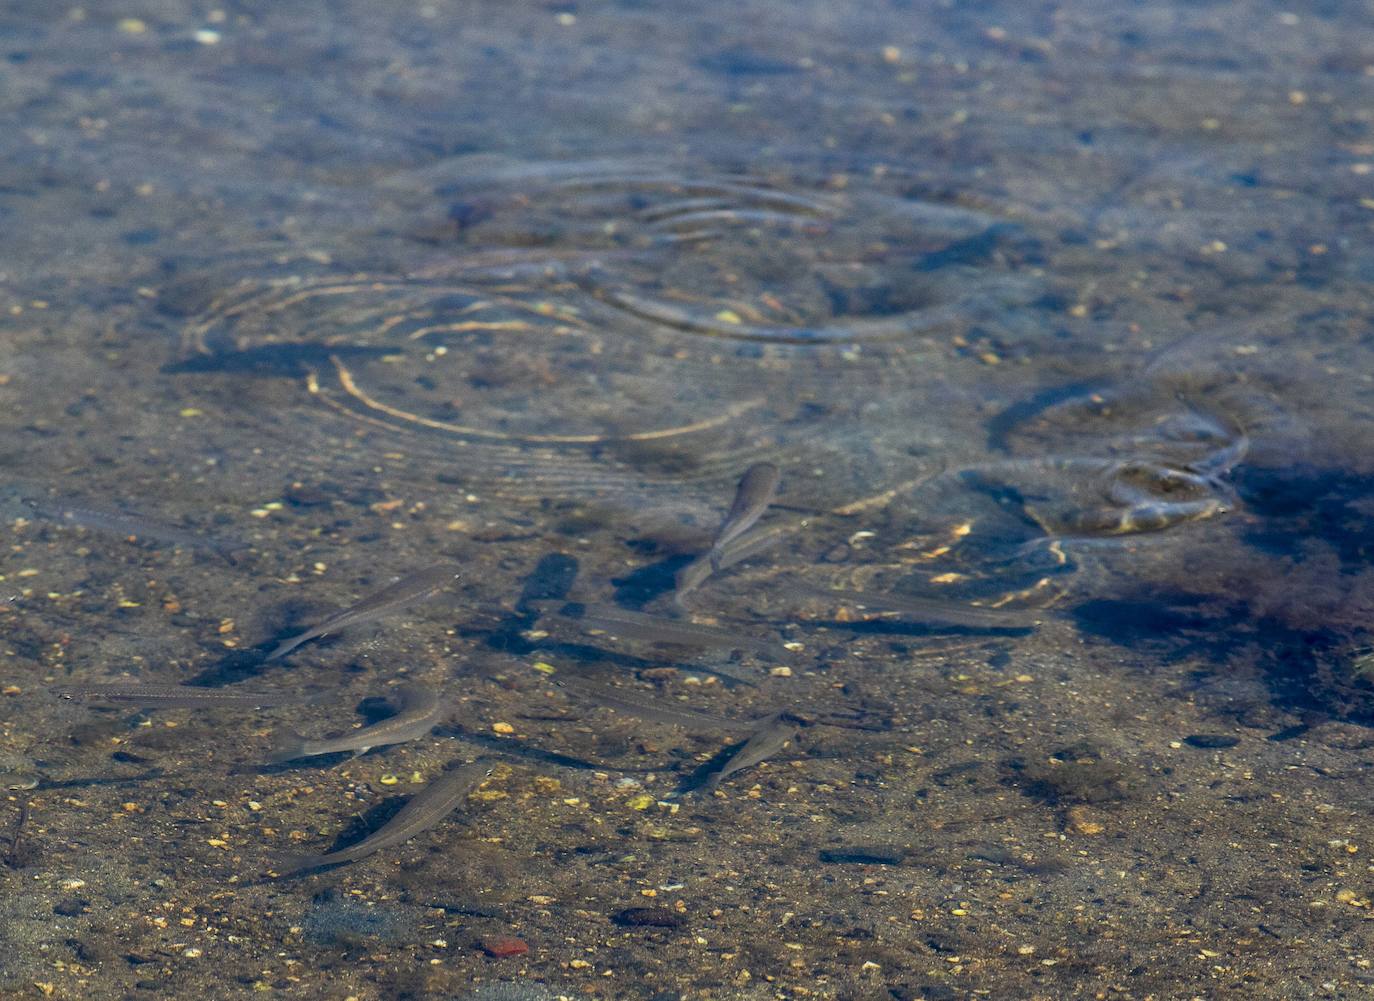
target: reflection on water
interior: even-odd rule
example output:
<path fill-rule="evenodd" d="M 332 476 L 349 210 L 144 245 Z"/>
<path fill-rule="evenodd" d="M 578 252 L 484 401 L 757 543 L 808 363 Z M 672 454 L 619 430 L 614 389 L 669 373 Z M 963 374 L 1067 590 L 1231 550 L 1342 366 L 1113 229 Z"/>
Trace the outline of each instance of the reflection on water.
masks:
<path fill-rule="evenodd" d="M 4 526 L 0 575 L 7 718 L 0 730 L 0 994 L 212 996 L 229 977 L 243 992 L 342 997 L 892 997 L 1248 995 L 1351 996 L 1369 979 L 1359 932 L 1370 797 L 1361 757 L 1373 719 L 1369 284 L 1370 58 L 1352 9 L 1207 4 L 665 6 L 651 1 L 610 5 L 241 5 L 120 12 L 19 3 L 4 13 L 0 161 Z M 440 559 L 462 570 L 452 593 L 269 660 L 277 641 Z M 52 691 L 156 685 L 180 705 L 243 680 L 262 691 L 336 693 L 300 708 L 149 712 L 67 706 Z M 402 713 L 369 724 L 407 739 L 350 759 L 270 763 L 273 731 L 357 750 L 356 713 L 389 699 Z M 737 539 L 715 539 L 742 473 L 777 467 L 777 495 Z M 288 881 L 265 879 L 271 857 L 346 848 L 376 834 L 386 852 Z M 477 758 L 494 782 L 433 786 L 449 764 Z M 414 723 L 396 692 L 438 693 Z"/>

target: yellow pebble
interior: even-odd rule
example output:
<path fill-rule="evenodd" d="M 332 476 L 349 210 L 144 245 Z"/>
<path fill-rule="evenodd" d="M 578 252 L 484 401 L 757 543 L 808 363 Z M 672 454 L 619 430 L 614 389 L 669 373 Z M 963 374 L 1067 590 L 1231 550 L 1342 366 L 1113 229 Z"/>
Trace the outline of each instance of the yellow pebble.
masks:
<path fill-rule="evenodd" d="M 492 724 L 492 730 L 499 734 L 512 734 L 516 731 L 511 724 L 503 721 L 499 721 Z"/>
<path fill-rule="evenodd" d="M 639 811 L 645 810 L 655 802 L 655 798 L 651 795 L 647 794 L 641 794 L 632 798 L 628 801 L 628 805 L 633 809 Z"/>
<path fill-rule="evenodd" d="M 382 785 L 394 785 L 399 783 L 399 778 L 393 774 L 383 774 L 379 780 Z"/>

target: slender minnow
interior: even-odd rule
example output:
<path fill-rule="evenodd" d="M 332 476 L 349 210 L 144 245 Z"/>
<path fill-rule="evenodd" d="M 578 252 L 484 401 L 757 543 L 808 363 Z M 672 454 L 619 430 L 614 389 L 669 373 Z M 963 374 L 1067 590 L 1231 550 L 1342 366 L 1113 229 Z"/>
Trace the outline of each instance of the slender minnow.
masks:
<path fill-rule="evenodd" d="M 140 514 L 87 507 L 53 499 L 23 498 L 23 502 L 41 518 L 50 521 L 69 524 L 125 538 L 129 537 L 165 543 L 175 547 L 213 552 L 231 563 L 235 562 L 234 551 L 248 548 L 245 542 L 232 538 L 219 538 L 201 535 L 189 529 L 159 521 Z"/>
<path fill-rule="evenodd" d="M 739 482 L 732 505 L 717 531 L 709 553 L 713 569 L 719 571 L 722 549 L 754 525 L 771 503 L 777 491 L 780 480 L 780 471 L 777 466 L 767 462 L 760 462 L 747 469 Z"/>
<path fill-rule="evenodd" d="M 700 586 L 716 572 L 722 571 L 754 556 L 777 544 L 788 534 L 803 526 L 794 521 L 783 525 L 770 525 L 739 536 L 730 543 L 719 550 L 713 566 L 711 553 L 704 554 L 680 569 L 675 577 L 675 602 L 681 607 L 683 597 Z"/>
<path fill-rule="evenodd" d="M 1044 621 L 1047 615 L 1040 609 L 995 608 L 958 603 L 936 598 L 926 598 L 902 594 L 885 594 L 802 585 L 795 590 L 814 596 L 886 611 L 890 611 L 925 621 L 949 625 L 976 628 L 1001 628 L 1021 629 L 1032 628 Z"/>
<path fill-rule="evenodd" d="M 160 683 L 116 682 L 60 686 L 50 689 L 54 694 L 65 699 L 96 700 L 145 708 L 212 708 L 216 707 L 239 708 L 258 708 L 305 703 L 319 700 L 322 696 L 318 694 L 243 691 L 235 689 Z"/>
<path fill-rule="evenodd" d="M 493 766 L 488 762 L 480 759 L 461 766 L 440 776 L 415 795 L 382 827 L 361 841 L 335 852 L 317 855 L 283 856 L 273 863 L 272 868 L 277 875 L 284 876 L 314 868 L 359 860 L 376 852 L 398 846 L 438 824 L 463 802 L 492 772 Z"/>
<path fill-rule="evenodd" d="M 756 725 L 755 731 L 718 772 L 714 773 L 705 785 L 708 790 L 714 790 L 724 780 L 735 773 L 758 764 L 784 749 L 795 740 L 801 729 L 795 719 L 783 714 L 778 714 Z"/>
<path fill-rule="evenodd" d="M 666 705 L 651 699 L 644 699 L 579 678 L 563 676 L 551 678 L 553 684 L 574 694 L 620 712 L 653 722 L 665 723 L 691 730 L 718 730 L 728 732 L 751 733 L 759 726 L 759 720 L 739 720 Z"/>
<path fill-rule="evenodd" d="M 380 591 L 333 615 L 317 625 L 279 644 L 265 659 L 270 661 L 279 658 L 307 641 L 357 625 L 375 620 L 432 597 L 449 586 L 459 575 L 450 565 L 442 564 L 428 567 L 406 576 Z"/>
<path fill-rule="evenodd" d="M 397 708 L 395 714 L 373 725 L 329 739 L 307 739 L 288 727 L 274 733 L 269 762 L 279 763 L 305 757 L 348 751 L 362 752 L 371 748 L 403 743 L 423 737 L 433 728 L 444 707 L 436 692 L 421 684 L 407 683 L 387 693 L 387 698 Z"/>
<path fill-rule="evenodd" d="M 757 653 L 777 656 L 781 645 L 764 639 L 710 626 L 652 615 L 605 604 L 583 605 L 584 610 L 580 618 L 559 613 L 559 617 L 578 624 L 583 628 L 600 630 L 624 639 L 707 648 L 722 647 L 751 650 Z"/>

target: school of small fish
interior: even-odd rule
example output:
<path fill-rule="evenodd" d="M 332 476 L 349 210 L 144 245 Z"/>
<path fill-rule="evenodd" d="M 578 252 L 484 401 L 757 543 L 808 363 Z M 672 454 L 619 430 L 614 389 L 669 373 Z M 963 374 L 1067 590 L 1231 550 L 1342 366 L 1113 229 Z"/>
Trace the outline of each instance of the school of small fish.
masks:
<path fill-rule="evenodd" d="M 723 782 L 795 745 L 809 726 L 822 725 L 877 729 L 863 713 L 786 707 L 752 719 L 719 716 L 641 693 L 636 689 L 599 683 L 565 670 L 548 676 L 548 684 L 575 699 L 633 718 L 698 732 L 730 734 L 739 739 L 707 777 L 680 790 L 713 794 Z M 567 626 L 595 636 L 681 648 L 737 650 L 780 661 L 789 652 L 779 640 L 602 603 L 532 600 L 526 603 L 550 626 Z M 492 774 L 492 759 L 482 758 L 454 766 L 417 793 L 387 823 L 355 843 L 333 851 L 277 858 L 267 870 L 279 878 L 351 862 L 399 845 L 439 824 Z M 744 471 L 730 507 L 706 550 L 676 574 L 674 598 L 678 612 L 685 612 L 684 599 L 715 576 L 774 545 L 786 535 L 785 526 L 756 526 L 776 498 L 782 478 L 778 466 L 763 461 Z M 274 732 L 264 765 L 281 766 L 311 757 L 372 749 L 422 739 L 443 722 L 450 705 L 441 693 L 417 682 L 405 682 L 382 693 L 394 712 L 376 723 L 327 738 L 309 738 L 284 725 Z M 101 702 L 140 709 L 267 708 L 328 701 L 328 692 L 251 691 L 234 684 L 218 686 L 115 681 L 58 686 L 51 692 L 64 699 Z M 443 594 L 462 574 L 452 563 L 439 563 L 408 573 L 384 588 L 273 644 L 264 644 L 263 663 L 285 658 L 304 644 L 389 617 Z M 954 603 L 940 599 L 811 587 L 793 588 L 793 597 L 865 607 L 927 621 L 979 629 L 1029 629 L 1041 622 L 1042 612 Z M 208 543 L 190 529 L 163 525 L 140 516 L 46 501 L 25 503 L 56 521 L 133 538 L 147 538 L 224 554 L 225 547 Z"/>

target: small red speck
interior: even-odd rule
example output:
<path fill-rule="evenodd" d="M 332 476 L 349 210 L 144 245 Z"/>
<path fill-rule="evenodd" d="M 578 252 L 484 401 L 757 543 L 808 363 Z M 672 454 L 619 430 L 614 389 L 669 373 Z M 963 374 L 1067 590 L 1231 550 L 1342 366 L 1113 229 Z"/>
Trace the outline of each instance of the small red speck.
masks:
<path fill-rule="evenodd" d="M 480 940 L 481 949 L 488 955 L 495 958 L 503 958 L 527 954 L 529 950 L 528 944 L 520 938 L 512 937 L 487 937 Z"/>

